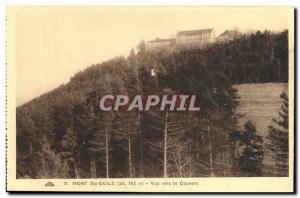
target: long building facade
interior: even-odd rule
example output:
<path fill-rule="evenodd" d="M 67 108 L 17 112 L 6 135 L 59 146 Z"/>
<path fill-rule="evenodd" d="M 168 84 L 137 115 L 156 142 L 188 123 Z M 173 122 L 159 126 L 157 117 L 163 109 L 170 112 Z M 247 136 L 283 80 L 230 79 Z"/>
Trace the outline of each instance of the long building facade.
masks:
<path fill-rule="evenodd" d="M 234 40 L 238 38 L 242 35 L 240 32 L 232 30 L 227 30 L 225 31 L 220 35 L 216 38 L 215 39 L 215 34 L 214 29 L 210 28 L 211 29 L 201 29 L 195 30 L 181 31 L 177 32 L 176 37 L 173 39 L 162 39 L 156 38 L 155 40 L 149 41 L 146 44 L 146 50 L 152 50 L 166 48 L 170 48 L 170 49 L 174 48 L 178 49 L 183 48 L 202 48 L 216 42 L 225 43 Z"/>
<path fill-rule="evenodd" d="M 146 46 L 146 50 L 152 50 L 164 48 L 173 47 L 175 44 L 175 39 L 162 39 L 156 38 L 156 39 L 151 41 L 147 41 Z"/>
<path fill-rule="evenodd" d="M 199 30 L 180 31 L 179 31 L 176 36 L 176 46 L 181 47 L 192 47 L 201 48 L 206 46 L 209 44 L 214 42 L 215 40 L 215 34 L 213 29 L 201 29 Z"/>
<path fill-rule="evenodd" d="M 218 42 L 225 43 L 232 41 L 239 38 L 239 36 L 240 38 L 242 34 L 240 32 L 232 30 L 228 30 L 224 31 L 222 34 L 221 33 L 217 39 Z"/>

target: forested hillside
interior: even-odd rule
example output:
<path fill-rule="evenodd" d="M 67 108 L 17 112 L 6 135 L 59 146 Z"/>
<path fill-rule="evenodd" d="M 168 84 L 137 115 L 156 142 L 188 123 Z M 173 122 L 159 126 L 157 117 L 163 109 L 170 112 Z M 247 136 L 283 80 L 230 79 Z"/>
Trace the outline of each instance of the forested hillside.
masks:
<path fill-rule="evenodd" d="M 232 88 L 232 84 L 264 82 L 288 82 L 288 32 L 272 33 L 267 31 L 246 35 L 239 39 L 225 44 L 215 44 L 204 49 L 196 49 L 169 51 L 164 50 L 147 52 L 143 45 L 139 45 L 137 54 L 133 49 L 127 58 L 118 57 L 100 64 L 93 65 L 73 76 L 68 83 L 21 106 L 17 107 L 17 178 L 83 178 L 114 177 L 190 177 L 213 176 L 264 176 L 260 166 L 263 155 L 261 148 L 262 138 L 255 133 L 255 127 L 250 121 L 246 123 L 243 131 L 237 131 L 236 125 L 238 116 L 235 111 L 237 105 L 236 90 Z M 196 94 L 200 96 L 200 112 L 101 112 L 99 108 L 99 98 L 104 95 L 128 94 L 130 96 L 153 93 L 168 93 Z M 250 163 L 244 164 L 254 156 L 255 160 Z M 150 75 L 153 70 L 156 75 Z"/>

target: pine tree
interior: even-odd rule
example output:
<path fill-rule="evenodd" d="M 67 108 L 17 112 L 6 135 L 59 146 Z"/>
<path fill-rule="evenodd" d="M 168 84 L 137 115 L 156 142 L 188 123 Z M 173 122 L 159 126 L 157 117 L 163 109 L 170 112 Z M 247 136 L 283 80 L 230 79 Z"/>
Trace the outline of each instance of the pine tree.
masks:
<path fill-rule="evenodd" d="M 59 154 L 61 158 L 65 160 L 68 164 L 69 169 L 68 173 L 69 172 L 70 177 L 76 178 L 80 178 L 80 176 L 78 172 L 77 163 L 79 151 L 78 146 L 78 139 L 75 133 L 72 128 L 68 128 L 67 131 L 62 138 L 61 145 L 61 151 Z"/>
<path fill-rule="evenodd" d="M 268 134 L 267 138 L 269 141 L 267 144 L 268 149 L 270 150 L 273 156 L 273 158 L 275 162 L 275 176 L 288 176 L 288 163 L 289 155 L 288 157 L 289 149 L 289 135 L 288 131 L 289 127 L 289 118 L 288 114 L 289 110 L 288 111 L 289 105 L 287 93 L 283 92 L 280 97 L 281 97 L 282 101 L 281 111 L 279 113 L 279 119 L 273 119 L 275 126 L 270 125 L 269 127 L 268 125 Z"/>
<path fill-rule="evenodd" d="M 93 137 L 95 125 L 94 126 L 95 115 L 91 107 L 91 106 L 86 103 L 82 103 L 82 104 L 75 105 L 72 110 L 73 120 L 73 129 L 75 134 L 78 139 L 78 141 L 77 145 L 79 150 L 79 154 L 78 173 L 81 177 L 85 178 L 86 177 L 96 177 L 95 172 L 95 165 L 94 161 L 95 161 L 94 155 L 94 151 L 93 146 L 90 141 L 94 138 Z M 89 162 L 91 163 L 86 163 Z"/>
<path fill-rule="evenodd" d="M 133 146 L 138 144 L 139 137 L 138 130 L 137 114 L 134 112 L 120 112 L 118 113 L 117 113 L 115 118 L 113 122 L 115 138 L 117 140 L 120 142 L 120 146 L 127 152 L 128 176 L 129 178 L 135 177 L 135 172 L 134 159 L 136 151 L 134 150 L 135 146 Z M 138 148 L 138 150 L 137 154 L 140 154 L 139 149 L 141 148 Z"/>
<path fill-rule="evenodd" d="M 245 176 L 261 176 L 262 174 L 262 166 L 263 156 L 264 152 L 262 143 L 263 143 L 262 137 L 256 134 L 256 130 L 255 126 L 252 122 L 248 120 L 244 125 L 244 130 L 241 134 L 241 140 L 245 147 L 243 150 L 242 155 L 239 159 L 239 165 L 242 172 L 243 172 Z"/>

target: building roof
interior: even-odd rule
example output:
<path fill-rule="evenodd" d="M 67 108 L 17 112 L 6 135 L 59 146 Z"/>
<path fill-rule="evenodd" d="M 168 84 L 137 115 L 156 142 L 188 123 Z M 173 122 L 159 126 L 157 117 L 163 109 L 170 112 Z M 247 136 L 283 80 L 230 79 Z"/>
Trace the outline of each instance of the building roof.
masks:
<path fill-rule="evenodd" d="M 192 35 L 204 33 L 209 33 L 213 31 L 213 29 L 198 29 L 200 30 L 195 30 L 181 31 L 178 32 L 177 35 Z"/>
<path fill-rule="evenodd" d="M 148 43 L 159 42 L 169 41 L 173 41 L 176 39 L 164 39 L 156 38 L 155 40 L 147 41 Z"/>
<path fill-rule="evenodd" d="M 231 34 L 242 34 L 240 32 L 233 30 L 228 30 L 224 31 L 222 34 L 218 35 L 221 36 Z"/>

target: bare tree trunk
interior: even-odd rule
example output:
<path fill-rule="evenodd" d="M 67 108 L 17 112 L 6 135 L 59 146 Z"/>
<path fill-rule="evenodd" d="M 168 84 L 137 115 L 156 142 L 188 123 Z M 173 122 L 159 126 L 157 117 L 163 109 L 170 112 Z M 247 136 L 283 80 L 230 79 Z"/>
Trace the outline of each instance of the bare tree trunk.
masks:
<path fill-rule="evenodd" d="M 208 135 L 209 145 L 209 149 L 210 163 L 210 176 L 214 176 L 213 167 L 213 162 L 212 147 L 210 135 L 210 128 L 208 125 Z"/>
<path fill-rule="evenodd" d="M 192 158 L 190 158 L 189 161 L 189 169 L 188 172 L 189 170 L 188 175 L 190 177 L 192 177 Z"/>
<path fill-rule="evenodd" d="M 95 156 L 95 153 L 93 153 L 93 162 L 94 174 L 94 178 L 97 178 L 96 163 Z"/>
<path fill-rule="evenodd" d="M 179 145 L 178 150 L 179 156 L 178 157 L 179 171 L 180 177 L 183 177 L 182 165 L 181 164 L 181 148 Z"/>
<path fill-rule="evenodd" d="M 224 150 L 222 150 L 222 159 L 223 171 L 223 175 L 226 176 L 227 175 L 226 171 L 225 162 L 225 157 Z"/>
<path fill-rule="evenodd" d="M 73 164 L 75 176 L 76 179 L 79 178 L 78 175 L 77 166 L 76 168 L 76 163 L 74 162 Z"/>
<path fill-rule="evenodd" d="M 29 151 L 32 156 L 33 153 L 33 149 L 32 144 L 30 144 Z"/>
<path fill-rule="evenodd" d="M 92 179 L 94 174 L 93 173 L 93 166 L 92 157 L 92 153 L 90 150 L 90 167 L 91 175 Z"/>
<path fill-rule="evenodd" d="M 91 151 L 91 163 L 90 161 L 91 165 L 90 164 L 91 168 L 91 174 L 92 178 L 96 178 L 96 173 L 95 158 L 94 153 L 95 152 Z"/>
<path fill-rule="evenodd" d="M 105 158 L 106 168 L 106 178 L 109 178 L 109 158 L 108 143 L 108 135 L 107 126 L 106 129 L 106 141 L 105 146 L 106 144 L 105 149 L 105 157 L 106 159 Z"/>
<path fill-rule="evenodd" d="M 131 139 L 129 134 L 128 141 L 128 155 L 129 167 L 129 171 L 130 177 L 131 179 L 133 175 L 132 174 L 132 161 L 131 146 Z"/>
<path fill-rule="evenodd" d="M 143 171 L 144 167 L 143 160 L 143 139 L 142 135 L 141 122 L 141 117 L 140 112 L 138 112 L 138 116 L 139 130 L 139 139 L 140 143 L 139 141 L 140 147 L 140 177 L 143 177 L 144 172 Z"/>
<path fill-rule="evenodd" d="M 222 161 L 223 171 L 223 175 L 226 176 L 227 175 L 226 170 L 225 154 L 225 148 L 227 147 L 224 146 L 226 143 L 225 141 L 223 147 L 222 152 Z M 224 136 L 224 132 L 220 126 L 219 131 L 219 133 L 223 135 L 221 136 Z"/>
<path fill-rule="evenodd" d="M 281 64 L 279 62 L 278 73 L 278 78 L 279 78 L 278 80 L 280 83 L 281 79 Z"/>
<path fill-rule="evenodd" d="M 243 64 L 244 68 L 243 66 L 244 72 L 243 71 L 244 74 L 244 83 L 246 83 L 246 68 L 245 64 Z"/>
<path fill-rule="evenodd" d="M 237 176 L 237 143 L 235 140 L 234 145 L 234 175 Z"/>
<path fill-rule="evenodd" d="M 168 112 L 166 112 L 165 118 L 165 122 L 164 137 L 164 159 L 163 163 L 164 173 L 164 178 L 167 178 L 168 177 L 167 170 L 167 148 L 168 144 L 167 146 L 168 132 L 167 134 L 168 130 Z"/>
<path fill-rule="evenodd" d="M 138 112 L 138 116 L 139 130 L 138 128 L 139 132 L 139 136 L 140 152 L 140 177 L 143 177 L 143 171 L 144 167 L 143 162 L 143 141 L 141 125 L 141 116 L 140 112 Z M 139 78 L 139 74 L 138 67 L 136 67 L 136 83 L 138 94 L 140 94 Z"/>

